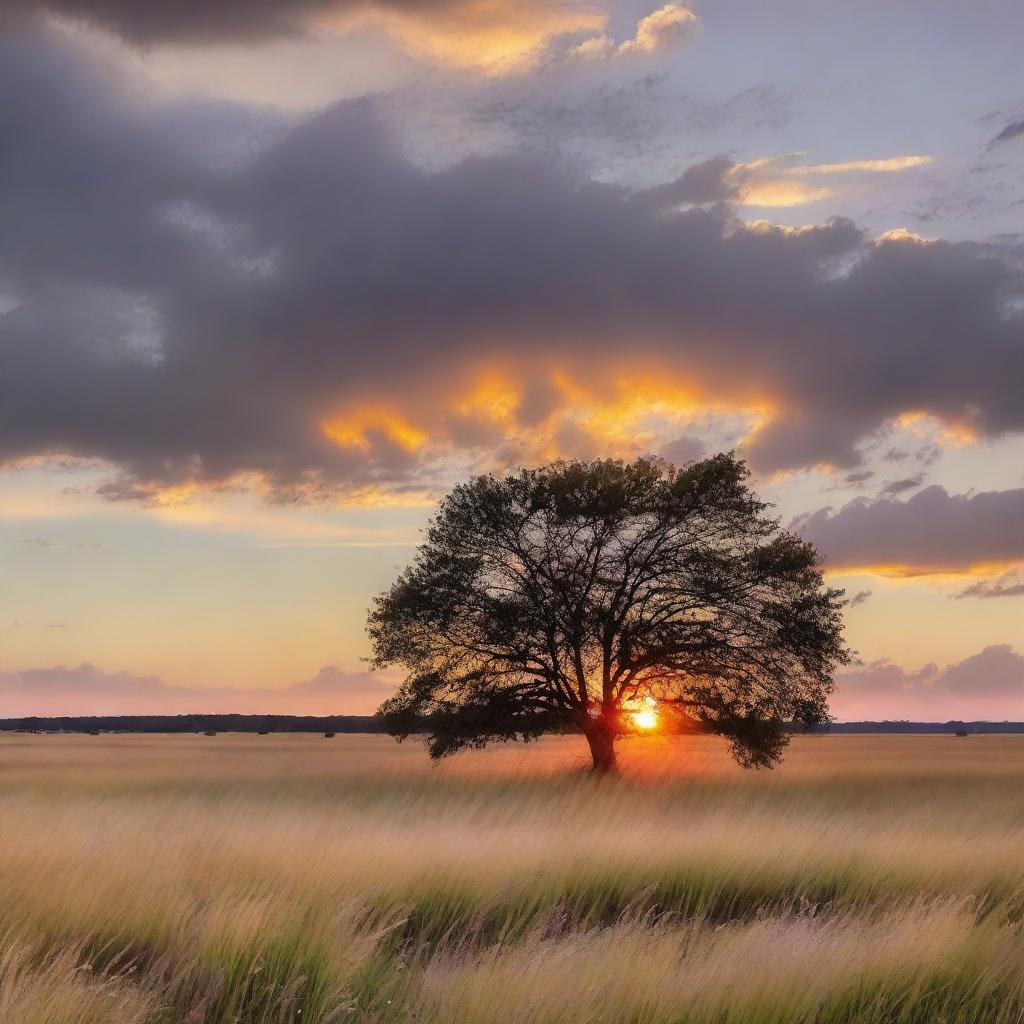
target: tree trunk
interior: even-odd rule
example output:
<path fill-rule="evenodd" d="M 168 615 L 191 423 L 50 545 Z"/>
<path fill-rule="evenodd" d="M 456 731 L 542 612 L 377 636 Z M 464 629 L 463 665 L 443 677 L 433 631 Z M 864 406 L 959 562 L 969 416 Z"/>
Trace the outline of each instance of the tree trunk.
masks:
<path fill-rule="evenodd" d="M 592 758 L 592 771 L 597 774 L 608 774 L 616 771 L 617 764 L 614 746 L 615 738 L 614 732 L 601 723 L 586 730 L 585 735 L 588 741 Z"/>

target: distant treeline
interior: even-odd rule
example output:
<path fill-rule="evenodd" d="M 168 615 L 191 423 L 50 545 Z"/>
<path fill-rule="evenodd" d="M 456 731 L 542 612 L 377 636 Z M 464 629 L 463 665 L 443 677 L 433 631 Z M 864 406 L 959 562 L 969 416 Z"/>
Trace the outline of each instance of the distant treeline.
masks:
<path fill-rule="evenodd" d="M 954 721 L 942 723 L 901 721 L 867 721 L 844 723 L 834 723 L 814 729 L 815 732 L 850 733 L 936 734 L 961 732 L 978 733 L 1024 733 L 1024 722 Z M 794 726 L 794 732 L 800 727 Z"/>
<path fill-rule="evenodd" d="M 241 733 L 382 733 L 386 732 L 382 719 L 376 716 L 312 716 L 212 714 L 171 715 L 0 718 L 0 731 L 93 733 L 97 732 L 170 733 L 236 732 Z M 1024 733 L 1024 722 L 952 721 L 943 723 L 896 721 L 834 723 L 814 729 L 815 733 L 852 734 L 887 733 L 891 734 L 996 733 Z M 802 726 L 792 725 L 792 732 L 803 732 Z"/>
<path fill-rule="evenodd" d="M 148 715 L 123 716 L 39 717 L 0 719 L 0 731 L 81 732 L 186 733 L 204 732 L 283 733 L 309 732 L 362 733 L 381 733 L 385 731 L 382 720 L 376 716 L 355 715 L 333 716 L 246 715 L 240 714 L 192 714 L 172 716 Z"/>

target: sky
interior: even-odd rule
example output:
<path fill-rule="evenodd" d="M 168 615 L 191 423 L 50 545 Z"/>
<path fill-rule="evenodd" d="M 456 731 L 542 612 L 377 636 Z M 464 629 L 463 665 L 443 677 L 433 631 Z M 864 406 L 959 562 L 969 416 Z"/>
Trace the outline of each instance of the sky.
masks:
<path fill-rule="evenodd" d="M 6 0 L 0 13 L 0 656 L 0 715 L 225 711 L 370 713 L 398 679 L 366 670 L 365 610 L 407 561 L 440 495 L 465 476 L 568 457 L 660 455 L 678 463 L 735 448 L 783 524 L 817 543 L 831 584 L 847 589 L 847 636 L 857 659 L 840 677 L 832 708 L 838 719 L 1024 719 L 1024 66 L 1019 59 L 1024 7 L 1013 1 L 704 0 L 690 4 L 635 0 Z"/>

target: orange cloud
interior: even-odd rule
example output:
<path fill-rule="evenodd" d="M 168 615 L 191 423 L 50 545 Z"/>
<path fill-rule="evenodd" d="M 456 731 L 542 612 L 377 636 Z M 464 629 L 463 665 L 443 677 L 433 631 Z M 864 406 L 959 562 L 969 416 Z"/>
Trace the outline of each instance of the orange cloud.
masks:
<path fill-rule="evenodd" d="M 653 368 L 624 370 L 614 365 L 562 368 L 526 363 L 520 366 L 490 365 L 443 382 L 419 381 L 416 387 L 398 386 L 391 394 L 334 412 L 315 423 L 324 440 L 345 454 L 344 484 L 318 473 L 307 473 L 287 485 L 269 485 L 257 471 L 207 485 L 195 480 L 171 487 L 155 488 L 149 505 L 155 513 L 185 522 L 217 522 L 218 511 L 196 511 L 199 498 L 263 490 L 272 498 L 347 505 L 418 507 L 431 504 L 456 480 L 474 472 L 499 471 L 562 457 L 630 457 L 659 451 L 684 434 L 700 433 L 698 421 L 730 417 L 747 437 L 772 414 L 772 403 L 762 395 L 737 391 L 730 395 L 716 395 L 699 383 Z M 410 467 L 420 467 L 424 473 L 410 474 Z"/>
<path fill-rule="evenodd" d="M 477 68 L 489 74 L 502 74 L 527 70 L 534 66 L 554 37 L 587 31 L 601 31 L 608 16 L 598 5 L 567 0 L 560 2 L 515 2 L 511 0 L 470 0 L 419 9 L 413 5 L 402 7 L 368 3 L 364 11 L 355 15 L 345 14 L 319 19 L 321 25 L 333 30 L 346 30 L 354 21 L 371 21 L 385 26 L 411 53 L 460 67 Z"/>
<path fill-rule="evenodd" d="M 325 436 L 339 446 L 369 451 L 373 444 L 372 435 L 377 432 L 408 452 L 416 452 L 427 442 L 427 434 L 411 424 L 399 414 L 389 409 L 371 407 L 359 409 L 333 420 L 321 422 L 320 426 Z"/>
<path fill-rule="evenodd" d="M 895 580 L 908 580 L 924 577 L 935 583 L 952 583 L 979 578 L 985 578 L 1012 570 L 1018 566 L 1018 562 L 980 562 L 963 565 L 934 565 L 899 561 L 887 563 L 846 564 L 842 566 L 831 566 L 827 568 L 826 575 L 832 577 L 856 575 L 873 575 Z"/>
<path fill-rule="evenodd" d="M 979 433 L 968 424 L 957 421 L 942 421 L 930 413 L 917 410 L 910 410 L 895 418 L 894 424 L 918 438 L 925 438 L 937 436 L 940 442 L 961 447 L 965 447 L 976 442 L 979 438 Z"/>

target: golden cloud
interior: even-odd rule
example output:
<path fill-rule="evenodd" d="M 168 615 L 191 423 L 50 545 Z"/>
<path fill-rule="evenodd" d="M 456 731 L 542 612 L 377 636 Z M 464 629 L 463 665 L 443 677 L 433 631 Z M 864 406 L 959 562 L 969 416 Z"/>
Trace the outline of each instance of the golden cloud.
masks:
<path fill-rule="evenodd" d="M 817 187 L 784 178 L 765 178 L 758 180 L 754 180 L 741 187 L 739 200 L 742 205 L 781 208 L 797 206 L 825 200 L 832 197 L 835 193 L 833 189 L 823 186 Z"/>
<path fill-rule="evenodd" d="M 391 409 L 382 407 L 361 407 L 336 419 L 322 422 L 321 429 L 326 437 L 339 446 L 367 451 L 373 447 L 373 435 L 382 436 L 406 451 L 415 452 L 427 442 L 427 435 L 408 422 L 401 414 Z"/>
<path fill-rule="evenodd" d="M 907 155 L 874 160 L 853 160 L 844 162 L 799 166 L 788 169 L 788 173 L 795 176 L 805 176 L 839 174 L 854 172 L 865 172 L 888 173 L 906 170 L 926 165 L 932 162 L 933 157 L 925 155 Z"/>
<path fill-rule="evenodd" d="M 606 12 L 596 4 L 564 0 L 560 2 L 513 2 L 509 0 L 469 0 L 421 10 L 413 6 L 399 8 L 372 4 L 359 14 L 319 19 L 322 26 L 332 31 L 349 30 L 354 23 L 367 22 L 384 25 L 414 55 L 465 68 L 478 68 L 490 74 L 501 74 L 527 70 L 536 64 L 553 38 L 562 35 L 603 30 L 607 19 Z"/>
<path fill-rule="evenodd" d="M 932 157 L 923 155 L 907 155 L 881 159 L 852 160 L 843 162 L 810 165 L 793 163 L 803 153 L 795 152 L 772 157 L 765 157 L 736 165 L 727 172 L 727 178 L 737 185 L 741 205 L 783 208 L 804 205 L 829 199 L 838 193 L 835 186 L 811 185 L 800 179 L 811 177 L 839 176 L 862 173 L 893 173 L 926 165 L 932 161 Z"/>
<path fill-rule="evenodd" d="M 461 378 L 442 393 L 409 393 L 404 401 L 395 399 L 338 410 L 318 424 L 325 440 L 359 459 L 369 475 L 383 475 L 401 452 L 432 481 L 431 486 L 389 487 L 386 481 L 345 488 L 343 503 L 383 503 L 421 505 L 445 489 L 451 482 L 472 472 L 495 471 L 567 457 L 632 457 L 659 451 L 683 433 L 694 432 L 694 423 L 727 417 L 739 425 L 740 438 L 752 435 L 773 409 L 763 396 L 738 393 L 723 400 L 694 383 L 657 371 L 622 370 L 609 366 L 573 373 L 558 367 L 485 368 Z M 304 494 L 318 485 L 311 480 Z"/>

